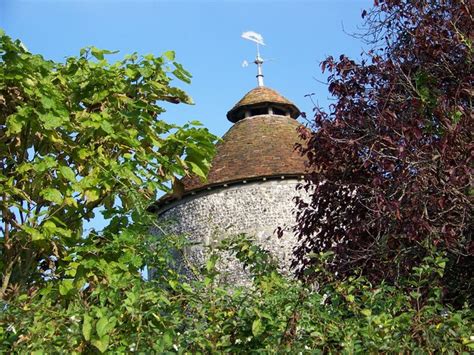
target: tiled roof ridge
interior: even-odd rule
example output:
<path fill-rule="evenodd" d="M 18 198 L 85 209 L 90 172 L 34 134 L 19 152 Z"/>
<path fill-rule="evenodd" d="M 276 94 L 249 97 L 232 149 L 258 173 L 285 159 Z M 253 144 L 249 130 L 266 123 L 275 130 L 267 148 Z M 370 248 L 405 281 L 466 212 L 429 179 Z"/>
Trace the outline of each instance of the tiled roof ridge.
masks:
<path fill-rule="evenodd" d="M 248 92 L 234 105 L 233 109 L 240 106 L 248 105 L 263 102 L 275 102 L 280 103 L 289 104 L 293 105 L 294 104 L 275 90 L 268 87 L 256 87 Z"/>

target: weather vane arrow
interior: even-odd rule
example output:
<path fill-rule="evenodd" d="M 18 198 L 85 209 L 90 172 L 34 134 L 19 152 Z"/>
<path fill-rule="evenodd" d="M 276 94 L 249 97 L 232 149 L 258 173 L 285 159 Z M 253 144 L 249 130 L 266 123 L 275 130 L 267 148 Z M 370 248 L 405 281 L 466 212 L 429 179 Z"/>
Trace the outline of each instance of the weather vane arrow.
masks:
<path fill-rule="evenodd" d="M 243 32 L 241 36 L 243 38 L 254 42 L 258 44 L 259 45 L 265 45 L 262 35 L 252 31 L 246 31 L 248 32 Z"/>
<path fill-rule="evenodd" d="M 247 31 L 242 33 L 241 37 L 256 43 L 257 49 L 257 54 L 256 58 L 254 62 L 257 66 L 257 78 L 258 86 L 260 87 L 264 86 L 263 78 L 262 65 L 264 62 L 260 55 L 259 45 L 265 45 L 262 35 L 258 33 L 251 31 Z M 245 65 L 246 61 L 244 61 Z"/>

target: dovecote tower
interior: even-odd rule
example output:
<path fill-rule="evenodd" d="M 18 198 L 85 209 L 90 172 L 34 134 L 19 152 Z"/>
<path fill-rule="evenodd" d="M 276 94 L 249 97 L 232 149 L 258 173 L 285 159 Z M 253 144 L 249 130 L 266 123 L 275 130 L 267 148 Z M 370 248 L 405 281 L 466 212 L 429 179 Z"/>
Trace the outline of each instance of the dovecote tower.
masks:
<path fill-rule="evenodd" d="M 294 104 L 274 90 L 263 86 L 263 77 L 259 54 L 255 62 L 258 66 L 257 87 L 248 92 L 227 114 L 227 119 L 234 124 L 217 145 L 217 152 L 212 162 L 207 181 L 203 182 L 197 177 L 185 177 L 182 181 L 184 188 L 184 195 L 178 200 L 171 196 L 165 196 L 154 205 L 154 209 L 161 220 L 173 220 L 171 226 L 175 232 L 186 234 L 197 244 L 188 251 L 187 259 L 193 263 L 204 265 L 208 248 L 227 236 L 243 233 L 255 237 L 256 241 L 276 256 L 283 269 L 288 269 L 292 255 L 292 249 L 296 242 L 295 238 L 291 231 L 285 231 L 282 238 L 277 238 L 275 228 L 295 225 L 295 219 L 293 214 L 294 204 L 293 198 L 298 194 L 296 187 L 305 172 L 304 158 L 295 150 L 295 144 L 301 143 L 297 130 L 300 124 L 296 119 L 301 113 Z M 245 276 L 241 266 L 229 258 L 223 268 L 228 274 L 227 280 L 234 282 Z"/>

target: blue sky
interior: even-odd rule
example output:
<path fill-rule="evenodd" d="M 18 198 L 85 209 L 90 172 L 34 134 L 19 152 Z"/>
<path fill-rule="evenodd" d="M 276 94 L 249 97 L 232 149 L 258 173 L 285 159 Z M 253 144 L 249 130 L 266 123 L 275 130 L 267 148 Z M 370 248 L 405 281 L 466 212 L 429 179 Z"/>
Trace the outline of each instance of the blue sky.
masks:
<path fill-rule="evenodd" d="M 313 106 L 306 94 L 315 93 L 314 100 L 324 107 L 329 103 L 326 85 L 319 82 L 325 80 L 318 65 L 328 55 L 338 56 L 344 54 L 358 59 L 363 49 L 363 43 L 347 34 L 355 32 L 362 25 L 361 12 L 372 5 L 372 0 L 314 0 L 310 1 L 288 0 L 221 1 L 146 0 L 0 0 L 0 25 L 10 37 L 21 39 L 31 52 L 41 54 L 48 59 L 63 61 L 66 56 L 77 55 L 82 47 L 93 45 L 100 48 L 120 51 L 119 57 L 134 52 L 159 55 L 167 50 L 174 50 L 180 63 L 194 75 L 191 85 L 176 83 L 193 97 L 195 105 L 191 106 L 166 104 L 167 112 L 161 117 L 170 122 L 181 124 L 193 120 L 200 120 L 212 133 L 222 136 L 231 126 L 225 115 L 243 95 L 257 85 L 255 65 L 251 64 L 246 68 L 241 67 L 243 60 L 252 61 L 256 53 L 254 44 L 241 38 L 242 32 L 251 30 L 262 34 L 267 45 L 261 49 L 262 57 L 274 59 L 264 64 L 265 85 L 275 89 L 292 101 L 303 111 L 311 112 Z M 99 215 L 87 226 L 100 228 L 105 225 L 103 219 Z"/>
<path fill-rule="evenodd" d="M 373 0 L 314 0 L 310 1 L 240 0 L 201 1 L 159 0 L 0 0 L 0 26 L 12 37 L 21 39 L 30 51 L 41 54 L 50 59 L 61 61 L 67 56 L 78 54 L 80 48 L 91 45 L 102 48 L 120 51 L 120 56 L 133 52 L 159 54 L 169 49 L 176 50 L 177 60 L 194 75 L 191 85 L 177 83 L 193 97 L 196 104 L 192 106 L 166 105 L 167 111 L 162 117 L 166 120 L 181 124 L 191 120 L 199 120 L 214 133 L 221 136 L 230 128 L 231 123 L 226 120 L 226 112 L 248 91 L 256 86 L 256 68 L 252 63 L 246 69 L 241 66 L 243 60 L 251 61 L 255 56 L 255 44 L 240 38 L 241 32 L 251 30 L 262 34 L 267 45 L 262 48 L 262 57 L 275 59 L 264 65 L 265 85 L 275 89 L 291 100 L 303 111 L 310 112 L 313 104 L 304 94 L 315 93 L 315 98 L 323 107 L 328 105 L 326 86 L 314 79 L 324 80 L 318 64 L 328 55 L 338 56 L 343 53 L 355 58 L 359 57 L 363 47 L 363 43 L 347 34 L 357 31 L 357 27 L 362 24 L 361 11 L 370 7 Z"/>

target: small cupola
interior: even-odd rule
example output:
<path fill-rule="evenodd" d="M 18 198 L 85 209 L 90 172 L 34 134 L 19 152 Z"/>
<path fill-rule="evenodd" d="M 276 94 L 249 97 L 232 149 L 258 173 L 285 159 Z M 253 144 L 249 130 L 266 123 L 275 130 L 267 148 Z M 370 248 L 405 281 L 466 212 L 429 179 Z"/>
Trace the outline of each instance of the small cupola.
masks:
<path fill-rule="evenodd" d="M 258 86 L 246 94 L 227 114 L 228 121 L 235 123 L 243 119 L 261 115 L 280 116 L 286 116 L 295 119 L 300 115 L 299 109 L 290 101 L 274 90 L 264 86 L 263 65 L 265 61 L 260 55 L 260 45 L 265 45 L 261 35 L 252 31 L 247 31 L 242 34 L 242 38 L 249 40 L 256 43 L 257 53 L 254 63 L 257 67 L 257 73 L 256 77 Z"/>
<path fill-rule="evenodd" d="M 274 90 L 264 86 L 258 86 L 246 94 L 227 114 L 228 120 L 234 123 L 246 118 L 261 115 L 266 115 L 287 116 L 296 119 L 300 114 L 300 112 L 294 104 Z"/>

